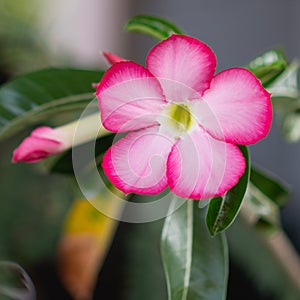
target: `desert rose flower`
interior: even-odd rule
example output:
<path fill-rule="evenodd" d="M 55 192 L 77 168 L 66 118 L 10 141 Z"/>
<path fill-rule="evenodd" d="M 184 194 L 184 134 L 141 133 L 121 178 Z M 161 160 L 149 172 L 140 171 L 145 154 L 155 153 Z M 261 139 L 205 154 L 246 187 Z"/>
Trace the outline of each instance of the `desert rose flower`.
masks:
<path fill-rule="evenodd" d="M 175 34 L 153 47 L 146 60 L 146 68 L 131 61 L 116 62 L 105 74 L 98 86 L 96 94 L 98 98 L 103 126 L 108 130 L 114 132 L 130 132 L 110 147 L 104 156 L 102 165 L 105 173 L 114 185 L 126 193 L 156 194 L 168 187 L 178 196 L 196 199 L 204 199 L 223 195 L 238 182 L 245 169 L 245 161 L 237 145 L 249 145 L 257 142 L 266 136 L 270 128 L 272 117 L 270 95 L 262 86 L 259 80 L 246 69 L 234 68 L 223 71 L 215 75 L 216 58 L 213 52 L 206 44 L 192 37 Z"/>
<path fill-rule="evenodd" d="M 21 161 L 29 163 L 36 162 L 45 158 L 51 155 L 57 154 L 73 146 L 82 144 L 98 136 L 106 134 L 106 130 L 103 129 L 98 132 L 100 119 L 98 113 L 60 127 L 54 128 L 44 126 L 37 128 L 31 132 L 30 136 L 24 139 L 22 143 L 14 151 L 12 161 L 15 162 L 21 162 Z M 85 126 L 86 128 L 85 134 L 77 135 L 76 138 L 76 143 L 73 143 L 73 138 L 79 121 L 82 122 L 81 126 Z"/>

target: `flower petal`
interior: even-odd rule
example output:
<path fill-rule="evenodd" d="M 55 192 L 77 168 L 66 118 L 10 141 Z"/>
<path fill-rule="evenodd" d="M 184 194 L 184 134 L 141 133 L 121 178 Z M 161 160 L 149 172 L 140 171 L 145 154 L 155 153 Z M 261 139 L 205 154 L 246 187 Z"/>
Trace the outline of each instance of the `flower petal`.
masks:
<path fill-rule="evenodd" d="M 155 194 L 160 192 L 167 187 L 166 169 L 166 163 L 168 155 L 175 141 L 169 139 L 167 136 L 159 133 L 159 126 L 153 126 L 153 127 L 135 132 L 130 133 L 125 137 L 116 142 L 106 153 L 104 156 L 102 166 L 105 173 L 114 185 L 121 190 L 126 193 Z"/>
<path fill-rule="evenodd" d="M 156 45 L 150 52 L 147 58 L 146 64 L 150 72 L 159 79 L 163 87 L 165 95 L 169 101 L 177 101 L 181 102 L 191 97 L 192 93 L 198 92 L 201 95 L 209 86 L 216 67 L 216 58 L 212 50 L 207 45 L 196 39 L 188 36 L 172 34 L 172 36 Z M 185 92 L 178 93 L 178 88 L 174 89 L 172 82 L 176 85 L 176 83 L 182 86 L 186 86 Z"/>
<path fill-rule="evenodd" d="M 118 55 L 108 52 L 103 51 L 102 54 L 109 64 L 113 65 L 114 64 L 120 62 L 127 61 L 127 60 L 123 58 L 118 56 Z"/>
<path fill-rule="evenodd" d="M 235 185 L 244 172 L 245 168 L 245 161 L 243 156 L 237 146 L 214 139 L 200 128 L 181 138 L 173 147 L 168 159 L 167 166 L 167 175 L 170 187 L 173 192 L 179 196 L 186 198 L 201 199 L 207 199 L 212 197 L 224 195 L 226 191 Z"/>
<path fill-rule="evenodd" d="M 211 134 L 216 138 L 230 143 L 248 145 L 256 142 L 265 137 L 268 133 L 271 125 L 272 115 L 272 110 L 270 98 L 270 94 L 263 88 L 259 80 L 250 72 L 244 69 L 235 68 L 224 71 L 215 76 L 211 83 L 211 88 L 204 93 L 201 101 L 194 101 L 193 111 L 196 115 L 199 122 Z"/>
<path fill-rule="evenodd" d="M 148 127 L 157 123 L 156 118 L 163 108 L 165 102 L 161 87 L 157 79 L 148 71 L 143 67 L 133 62 L 126 61 L 114 64 L 104 75 L 98 87 L 96 95 L 98 97 L 102 120 L 104 127 L 109 130 L 115 132 L 124 132 Z"/>

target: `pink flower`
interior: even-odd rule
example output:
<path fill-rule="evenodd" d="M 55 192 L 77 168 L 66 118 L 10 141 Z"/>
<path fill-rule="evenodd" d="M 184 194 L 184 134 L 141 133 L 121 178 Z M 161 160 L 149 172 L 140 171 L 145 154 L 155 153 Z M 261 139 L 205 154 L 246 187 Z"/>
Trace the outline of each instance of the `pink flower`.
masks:
<path fill-rule="evenodd" d="M 18 148 L 14 150 L 12 162 L 18 162 L 22 161 L 27 162 L 35 162 L 45 158 L 51 155 L 59 153 L 65 149 L 63 139 L 60 135 L 56 130 L 49 127 L 40 127 L 34 130 L 33 130 L 30 136 L 24 139 L 24 141 L 20 144 Z"/>
<path fill-rule="evenodd" d="M 105 173 L 114 185 L 126 193 L 156 194 L 168 187 L 178 196 L 196 199 L 205 199 L 216 196 L 223 195 L 238 182 L 245 169 L 245 160 L 236 144 L 246 145 L 255 143 L 266 136 L 270 128 L 272 116 L 270 95 L 262 86 L 259 80 L 249 71 L 239 68 L 228 69 L 215 75 L 216 57 L 210 48 L 199 40 L 186 36 L 175 34 L 153 47 L 146 60 L 146 68 L 130 61 L 115 63 L 106 73 L 98 86 L 97 93 L 103 126 L 113 132 L 131 132 L 111 146 L 104 156 L 102 165 Z"/>

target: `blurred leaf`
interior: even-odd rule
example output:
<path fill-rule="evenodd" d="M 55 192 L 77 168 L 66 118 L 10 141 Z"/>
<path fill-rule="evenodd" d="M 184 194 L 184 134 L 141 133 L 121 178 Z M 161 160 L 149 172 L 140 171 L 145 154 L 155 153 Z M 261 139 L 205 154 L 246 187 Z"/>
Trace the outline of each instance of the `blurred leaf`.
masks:
<path fill-rule="evenodd" d="M 280 226 L 280 219 L 279 208 L 275 202 L 274 202 L 265 194 L 258 188 L 254 185 L 250 183 L 247 192 L 245 204 L 245 208 L 247 208 L 248 214 L 252 216 L 252 221 L 254 225 L 263 230 L 267 232 L 273 233 L 273 232 L 278 230 Z"/>
<path fill-rule="evenodd" d="M 169 299 L 175 300 L 180 299 L 184 300 L 191 299 L 201 299 L 205 300 L 220 299 L 225 299 L 226 295 L 228 268 L 228 255 L 225 235 L 221 234 L 213 238 L 210 237 L 205 224 L 205 214 L 203 209 L 198 209 L 198 201 L 188 200 L 177 210 L 172 214 L 167 217 L 163 228 L 161 244 L 161 250 L 167 282 Z M 175 200 L 171 205 L 175 204 Z"/>
<path fill-rule="evenodd" d="M 240 146 L 240 149 L 245 159 L 246 163 L 246 168 L 244 173 L 237 184 L 231 189 L 226 193 L 224 197 L 218 197 L 211 199 L 208 207 L 206 219 L 207 226 L 212 236 L 216 235 L 218 233 L 223 231 L 229 227 L 232 223 L 236 217 L 240 209 L 247 187 L 249 179 L 250 171 L 250 161 L 248 149 L 244 146 Z"/>
<path fill-rule="evenodd" d="M 286 140 L 290 142 L 296 142 L 300 140 L 300 120 L 299 116 L 300 112 L 300 105 L 299 82 L 299 61 L 293 61 L 286 69 L 267 89 L 272 93 L 272 99 L 274 110 L 279 116 L 279 120 L 283 135 Z"/>
<path fill-rule="evenodd" d="M 70 179 L 53 174 L 41 176 L 41 173 L 37 172 L 36 166 L 25 164 L 11 164 L 11 150 L 15 145 L 17 138 L 12 138 L 0 143 L 1 155 L 0 163 L 2 168 L 6 172 L 1 172 L 0 177 L 0 188 L 1 192 L 0 211 L 0 256 L 10 260 L 21 262 L 25 265 L 38 265 L 44 262 L 53 260 L 57 242 L 61 228 L 64 216 L 73 199 L 70 190 Z"/>
<path fill-rule="evenodd" d="M 143 15 L 138 15 L 128 20 L 124 27 L 128 31 L 139 32 L 153 37 L 162 40 L 168 38 L 172 33 L 181 34 L 183 33 L 178 27 L 170 22 L 165 20 L 165 19 L 153 16 Z"/>
<path fill-rule="evenodd" d="M 279 113 L 281 125 L 284 137 L 291 142 L 295 142 L 300 140 L 300 122 L 299 113 L 300 109 L 299 88 L 299 61 L 293 61 L 292 63 L 288 64 L 283 54 L 280 50 L 270 50 L 255 59 L 249 63 L 248 68 L 251 71 L 262 81 L 263 85 L 267 87 L 268 91 L 272 94 L 272 101 L 274 109 L 274 112 Z"/>
<path fill-rule="evenodd" d="M 274 235 L 265 235 L 249 224 L 246 220 L 249 217 L 245 214 L 245 218 L 242 218 L 244 211 L 242 210 L 235 222 L 226 233 L 228 237 L 231 256 L 231 259 L 237 263 L 260 290 L 262 295 L 269 299 L 280 300 L 293 300 L 300 299 L 300 289 L 299 284 L 295 283 L 288 273 L 286 268 L 282 265 L 288 264 L 291 258 L 289 252 L 284 249 L 283 245 L 277 242 L 277 253 L 274 253 L 274 241 L 276 244 L 276 240 L 283 232 L 279 232 Z M 298 268 L 292 264 L 289 268 Z"/>
<path fill-rule="evenodd" d="M 25 6 L 21 0 L 9 1 L 11 0 L 0 0 L 0 18 L 1 22 L 0 31 L 0 67 L 1 73 L 6 73 L 9 77 L 13 74 L 28 72 L 38 68 L 44 67 L 49 62 L 49 58 L 47 54 L 48 50 L 45 43 L 44 37 L 40 34 L 39 29 L 40 24 L 39 19 L 40 14 L 38 2 L 37 0 L 27 0 Z"/>
<path fill-rule="evenodd" d="M 270 93 L 272 93 L 272 99 L 274 99 L 278 102 L 281 97 L 288 98 L 298 98 L 299 94 L 298 74 L 299 72 L 299 62 L 297 61 L 293 61 L 292 63 L 288 65 L 282 74 L 274 81 L 267 88 Z M 278 100 L 276 99 L 279 98 Z"/>
<path fill-rule="evenodd" d="M 261 80 L 263 85 L 266 86 L 272 82 L 283 72 L 287 65 L 287 62 L 282 51 L 277 49 L 278 50 L 270 50 L 257 57 L 250 62 L 247 68 L 252 72 Z"/>
<path fill-rule="evenodd" d="M 253 167 L 251 171 L 250 182 L 246 195 L 245 208 L 247 211 L 252 223 L 258 228 L 269 233 L 273 233 L 280 228 L 280 208 L 284 206 L 289 199 L 290 193 L 287 185 L 272 175 Z"/>
<path fill-rule="evenodd" d="M 36 293 L 35 288 L 30 278 L 24 269 L 16 263 L 8 261 L 0 261 L 0 295 L 10 297 L 10 299 L 19 300 L 36 300 Z"/>
<path fill-rule="evenodd" d="M 299 108 L 294 111 L 286 113 L 282 118 L 282 132 L 285 139 L 289 142 L 298 142 L 300 139 L 300 107 Z M 296 104 L 300 106 L 300 102 Z"/>
<path fill-rule="evenodd" d="M 99 270 L 102 265 L 107 253 L 114 235 L 118 221 L 110 218 L 99 212 L 87 199 L 80 199 L 74 202 L 66 219 L 64 231 L 60 242 L 58 255 L 59 263 L 59 271 L 61 279 L 65 287 L 76 300 L 85 300 L 92 299 L 93 291 Z M 106 206 L 110 213 L 120 215 L 123 206 L 121 202 L 110 201 L 110 193 L 104 192 L 96 197 L 91 201 L 102 202 L 101 204 Z"/>
<path fill-rule="evenodd" d="M 99 81 L 104 72 L 69 69 L 49 69 L 32 73 L 19 77 L 12 81 L 4 85 L 0 89 L 0 140 L 38 122 L 45 122 L 50 117 L 57 116 L 61 113 L 79 111 L 83 109 L 94 97 L 91 83 Z"/>
<path fill-rule="evenodd" d="M 298 61 L 293 61 L 277 79 L 268 87 L 268 91 L 272 94 L 272 101 L 274 108 L 274 112 L 288 114 L 300 108 L 299 93 L 299 85 L 298 81 L 299 65 Z"/>
<path fill-rule="evenodd" d="M 274 112 L 278 114 L 279 116 L 280 127 L 286 140 L 290 142 L 296 142 L 300 140 L 300 121 L 299 114 L 300 110 L 299 87 L 299 62 L 295 60 L 289 64 L 280 50 L 271 50 L 266 52 L 249 63 L 248 68 L 251 71 L 262 81 L 262 83 L 272 95 L 272 100 Z"/>
<path fill-rule="evenodd" d="M 277 178 L 272 174 L 266 172 L 254 167 L 251 168 L 250 179 L 251 183 L 263 193 L 272 201 L 280 207 L 286 205 L 289 199 L 290 193 L 288 186 L 281 180 Z"/>

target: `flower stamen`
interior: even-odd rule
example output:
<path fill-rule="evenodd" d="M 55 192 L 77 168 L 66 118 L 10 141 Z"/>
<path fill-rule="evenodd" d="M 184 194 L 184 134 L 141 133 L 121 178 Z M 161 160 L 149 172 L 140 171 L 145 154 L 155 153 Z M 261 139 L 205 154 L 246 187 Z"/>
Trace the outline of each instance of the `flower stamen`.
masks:
<path fill-rule="evenodd" d="M 188 106 L 184 104 L 172 104 L 169 108 L 169 116 L 173 122 L 172 123 L 173 127 L 177 130 L 181 132 L 183 132 L 188 131 L 191 127 L 193 123 L 193 118 L 190 111 Z"/>

